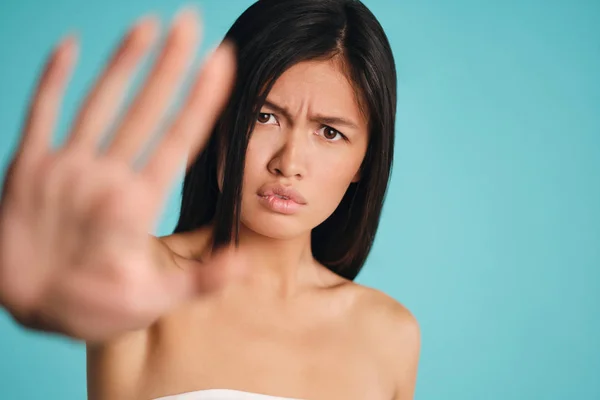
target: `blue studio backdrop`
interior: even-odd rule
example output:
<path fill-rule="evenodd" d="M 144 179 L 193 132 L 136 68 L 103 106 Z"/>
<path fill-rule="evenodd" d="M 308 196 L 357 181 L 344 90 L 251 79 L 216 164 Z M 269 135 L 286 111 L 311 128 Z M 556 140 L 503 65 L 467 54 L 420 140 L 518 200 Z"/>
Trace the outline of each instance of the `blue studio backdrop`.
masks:
<path fill-rule="evenodd" d="M 381 289 L 407 306 L 419 320 L 422 333 L 422 347 L 416 395 L 418 400 L 600 399 L 600 0 L 364 0 L 386 29 L 396 58 L 398 73 L 397 138 L 393 174 L 376 243 L 358 282 Z M 0 7 L 0 174 L 2 178 L 16 145 L 25 110 L 45 58 L 60 37 L 73 30 L 78 33 L 82 46 L 80 59 L 68 90 L 54 143 L 60 143 L 80 101 L 130 22 L 148 11 L 158 13 L 166 23 L 185 1 L 147 0 L 1 0 Z M 60 337 L 22 330 L 2 309 L 0 313 L 0 399 L 31 399 L 64 400 L 85 398 L 85 354 L 83 344 Z M 253 2 L 249 0 L 196 0 L 206 22 L 205 39 L 198 58 L 216 44 L 237 17 Z M 157 234 L 165 235 L 175 226 L 181 180 L 164 208 Z"/>

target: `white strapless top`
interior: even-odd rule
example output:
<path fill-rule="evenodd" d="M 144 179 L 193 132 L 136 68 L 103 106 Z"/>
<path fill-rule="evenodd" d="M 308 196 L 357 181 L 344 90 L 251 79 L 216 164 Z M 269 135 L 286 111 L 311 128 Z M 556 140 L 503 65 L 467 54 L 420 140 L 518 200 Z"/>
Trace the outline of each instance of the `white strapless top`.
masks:
<path fill-rule="evenodd" d="M 202 390 L 161 397 L 153 400 L 302 400 L 300 399 L 296 399 L 280 397 L 262 394 L 241 391 L 228 389 L 210 389 L 208 390 Z"/>

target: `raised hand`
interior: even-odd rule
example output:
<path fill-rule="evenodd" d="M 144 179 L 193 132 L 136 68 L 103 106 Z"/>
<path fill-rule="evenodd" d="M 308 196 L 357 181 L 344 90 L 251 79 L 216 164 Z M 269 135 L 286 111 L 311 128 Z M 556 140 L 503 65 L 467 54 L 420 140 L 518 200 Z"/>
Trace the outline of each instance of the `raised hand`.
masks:
<path fill-rule="evenodd" d="M 33 97 L 18 149 L 7 173 L 0 204 L 0 302 L 18 322 L 30 328 L 55 332 L 90 341 L 103 340 L 122 332 L 146 327 L 174 306 L 200 292 L 210 290 L 232 269 L 229 251 L 213 260 L 211 265 L 192 271 L 166 267 L 168 257 L 158 239 L 151 235 L 172 181 L 187 157 L 189 166 L 201 149 L 230 94 L 235 74 L 235 63 L 232 45 L 225 43 L 215 50 L 199 71 L 184 103 L 173 122 L 142 166 L 134 168 L 134 162 L 155 129 L 164 118 L 171 99 L 182 82 L 199 44 L 200 25 L 196 12 L 187 9 L 174 20 L 160 54 L 145 83 L 116 126 L 112 140 L 102 152 L 99 146 L 107 129 L 114 126 L 130 79 L 160 32 L 159 21 L 153 17 L 143 18 L 131 29 L 86 98 L 63 147 L 52 151 L 50 143 L 63 92 L 77 57 L 78 41 L 71 36 L 62 42 L 50 58 Z"/>

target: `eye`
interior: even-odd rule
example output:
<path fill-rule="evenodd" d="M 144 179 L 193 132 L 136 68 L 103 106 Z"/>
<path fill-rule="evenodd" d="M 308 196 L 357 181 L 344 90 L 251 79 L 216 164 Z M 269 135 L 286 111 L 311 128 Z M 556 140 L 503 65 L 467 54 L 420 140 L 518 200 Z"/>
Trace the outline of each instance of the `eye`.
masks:
<path fill-rule="evenodd" d="M 276 122 L 275 116 L 271 113 L 259 113 L 257 117 L 257 121 L 261 124 L 272 124 L 271 117 Z"/>
<path fill-rule="evenodd" d="M 337 141 L 341 139 L 347 140 L 346 139 L 346 137 L 340 132 L 328 126 L 322 126 L 324 127 L 319 130 L 320 133 L 326 140 L 331 141 Z"/>

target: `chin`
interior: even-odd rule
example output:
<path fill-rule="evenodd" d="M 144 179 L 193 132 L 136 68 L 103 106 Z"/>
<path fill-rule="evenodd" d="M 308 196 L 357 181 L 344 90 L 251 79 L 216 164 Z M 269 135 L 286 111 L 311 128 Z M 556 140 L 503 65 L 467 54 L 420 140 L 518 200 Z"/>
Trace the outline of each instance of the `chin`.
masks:
<path fill-rule="evenodd" d="M 240 222 L 244 227 L 257 234 L 274 239 L 284 240 L 288 240 L 310 235 L 312 229 L 319 225 L 333 213 L 333 209 L 325 215 L 319 212 L 309 205 L 304 205 L 290 213 L 275 212 L 272 208 L 257 196 L 243 196 L 241 207 L 241 217 Z"/>
<path fill-rule="evenodd" d="M 258 210 L 249 210 L 246 214 L 242 208 L 241 224 L 246 228 L 257 234 L 274 239 L 287 240 L 296 238 L 310 233 L 313 227 L 308 225 L 301 215 L 286 215 L 273 213 L 268 211 Z"/>

